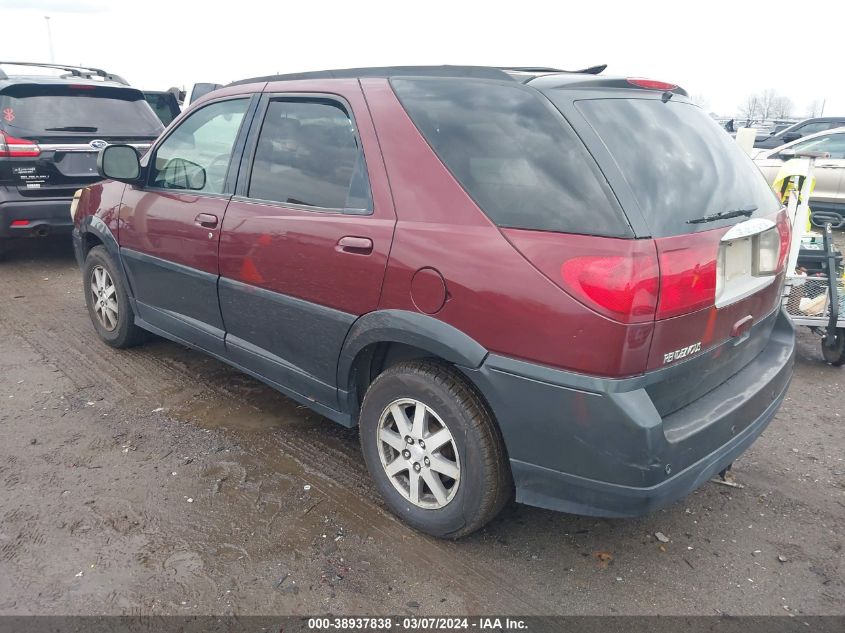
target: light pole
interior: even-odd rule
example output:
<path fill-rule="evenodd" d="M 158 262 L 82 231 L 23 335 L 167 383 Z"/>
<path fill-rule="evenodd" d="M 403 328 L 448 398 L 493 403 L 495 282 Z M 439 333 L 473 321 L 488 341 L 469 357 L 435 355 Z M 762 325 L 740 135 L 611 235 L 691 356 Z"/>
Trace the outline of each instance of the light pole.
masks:
<path fill-rule="evenodd" d="M 55 63 L 53 44 L 51 31 L 50 20 L 50 16 L 43 16 L 46 22 L 48 39 L 50 56 L 50 62 Z"/>

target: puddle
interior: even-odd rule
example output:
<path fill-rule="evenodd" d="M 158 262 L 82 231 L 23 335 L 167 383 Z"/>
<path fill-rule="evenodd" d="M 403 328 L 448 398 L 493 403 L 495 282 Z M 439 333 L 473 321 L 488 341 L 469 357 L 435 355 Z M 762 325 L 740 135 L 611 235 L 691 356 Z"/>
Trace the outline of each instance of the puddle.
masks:
<path fill-rule="evenodd" d="M 302 425 L 305 411 L 297 411 L 293 405 L 283 397 L 271 392 L 267 394 L 253 394 L 253 398 L 259 401 L 255 405 L 213 395 L 197 396 L 166 411 L 169 416 L 189 421 L 201 427 L 211 429 L 225 429 L 253 433 L 264 433 L 293 425 Z"/>

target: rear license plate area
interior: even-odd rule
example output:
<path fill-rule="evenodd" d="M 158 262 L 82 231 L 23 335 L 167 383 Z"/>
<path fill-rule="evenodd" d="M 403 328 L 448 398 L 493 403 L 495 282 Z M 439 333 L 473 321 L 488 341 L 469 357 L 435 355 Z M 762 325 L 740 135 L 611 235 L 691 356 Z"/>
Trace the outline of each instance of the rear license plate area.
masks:
<path fill-rule="evenodd" d="M 55 163 L 58 169 L 63 175 L 73 177 L 90 177 L 97 174 L 97 152 L 67 152 L 62 154 L 58 154 L 56 158 Z"/>

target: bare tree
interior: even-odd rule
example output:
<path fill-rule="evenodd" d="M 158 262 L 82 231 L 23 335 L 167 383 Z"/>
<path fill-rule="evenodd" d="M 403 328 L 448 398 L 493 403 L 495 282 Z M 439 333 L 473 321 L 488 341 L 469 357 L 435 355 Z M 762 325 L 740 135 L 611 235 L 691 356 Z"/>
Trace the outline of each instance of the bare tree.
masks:
<path fill-rule="evenodd" d="M 758 94 L 753 94 L 748 96 L 744 102 L 739 107 L 739 113 L 741 118 L 745 119 L 746 125 L 749 126 L 756 122 L 761 117 L 761 108 L 760 99 Z"/>
<path fill-rule="evenodd" d="M 807 118 L 817 117 L 821 116 L 822 110 L 822 102 L 817 99 L 812 101 L 807 107 Z"/>
<path fill-rule="evenodd" d="M 739 108 L 740 116 L 746 120 L 746 125 L 751 125 L 755 123 L 769 120 L 790 117 L 794 108 L 794 104 L 790 98 L 778 94 L 776 90 L 770 88 L 755 94 L 749 95 Z"/>
<path fill-rule="evenodd" d="M 777 96 L 772 103 L 772 107 L 771 118 L 778 119 L 783 119 L 791 117 L 794 107 L 792 100 L 788 97 L 784 96 Z"/>
<path fill-rule="evenodd" d="M 759 95 L 760 104 L 760 115 L 762 120 L 767 120 L 773 117 L 773 111 L 778 98 L 777 92 L 773 89 L 770 88 L 765 90 Z"/>

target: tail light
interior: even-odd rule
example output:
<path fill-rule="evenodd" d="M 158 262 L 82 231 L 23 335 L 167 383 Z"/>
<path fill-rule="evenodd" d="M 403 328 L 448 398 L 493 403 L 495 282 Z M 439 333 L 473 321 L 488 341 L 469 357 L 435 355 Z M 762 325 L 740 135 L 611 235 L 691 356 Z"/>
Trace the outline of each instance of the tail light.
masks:
<path fill-rule="evenodd" d="M 552 281 L 581 303 L 615 321 L 632 324 L 673 318 L 716 306 L 720 279 L 720 259 L 726 230 L 723 228 L 657 239 L 622 239 L 504 229 L 503 233 L 520 252 Z M 752 238 L 755 245 L 746 252 L 754 258 L 760 276 L 776 274 L 782 270 L 790 242 L 790 228 L 786 214 L 781 211 L 776 225 Z M 746 260 L 744 271 L 749 272 L 753 262 Z M 748 285 L 740 275 L 737 279 L 748 289 Z"/>
<path fill-rule="evenodd" d="M 582 256 L 569 259 L 561 265 L 560 274 L 565 286 L 578 298 L 614 319 L 627 323 L 653 320 L 659 285 L 659 274 L 656 257 L 653 252 L 639 252 L 624 256 Z"/>
<path fill-rule="evenodd" d="M 661 278 L 660 293 L 656 314 L 658 320 L 690 313 L 702 308 L 714 305 L 716 296 L 717 268 L 717 259 L 722 231 L 713 231 L 706 233 L 656 239 Z"/>
<path fill-rule="evenodd" d="M 36 157 L 40 155 L 40 148 L 36 142 L 24 139 L 17 138 L 0 133 L 0 157 Z"/>
<path fill-rule="evenodd" d="M 659 272 L 654 240 L 623 239 L 515 229 L 502 229 L 503 233 L 522 255 L 555 284 L 576 300 L 610 319 L 624 323 L 643 323 L 653 321 L 659 289 Z"/>

